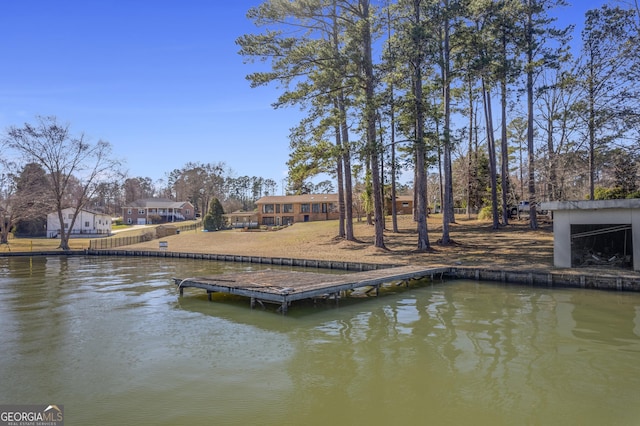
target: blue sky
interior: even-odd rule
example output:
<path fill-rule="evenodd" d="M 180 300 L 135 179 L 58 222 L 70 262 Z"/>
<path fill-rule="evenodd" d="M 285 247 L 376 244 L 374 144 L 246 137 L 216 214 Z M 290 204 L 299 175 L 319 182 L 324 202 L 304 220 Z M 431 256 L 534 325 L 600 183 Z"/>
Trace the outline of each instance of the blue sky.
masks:
<path fill-rule="evenodd" d="M 260 1 L 74 1 L 21 1 L 3 1 L 0 11 L 0 53 L 3 65 L 0 71 L 0 128 L 31 122 L 36 115 L 55 115 L 78 133 L 82 131 L 94 141 L 101 139 L 109 141 L 114 147 L 114 154 L 125 159 L 130 175 L 158 178 L 190 161 L 224 162 L 239 175 L 262 176 L 280 181 L 286 172 L 289 128 L 297 123 L 299 111 L 293 110 L 273 110 L 270 105 L 276 98 L 275 88 L 251 89 L 244 76 L 255 68 L 242 62 L 235 39 L 242 34 L 255 31 L 253 24 L 245 18 L 246 10 Z"/>
<path fill-rule="evenodd" d="M 260 176 L 281 182 L 286 175 L 289 129 L 296 125 L 301 115 L 296 109 L 273 110 L 270 105 L 278 96 L 277 87 L 251 89 L 244 75 L 256 70 L 256 66 L 244 64 L 235 41 L 238 36 L 257 30 L 244 16 L 249 8 L 259 4 L 260 0 L 172 0 L 3 0 L 0 6 L 0 130 L 33 121 L 36 115 L 56 115 L 61 122 L 70 124 L 75 133 L 84 132 L 92 141 L 107 140 L 113 145 L 115 157 L 124 158 L 130 176 L 150 177 L 155 180 L 190 161 L 210 163 L 223 162 L 238 175 Z M 562 14 L 562 21 L 582 23 L 585 10 L 602 5 L 602 0 L 576 0 Z"/>

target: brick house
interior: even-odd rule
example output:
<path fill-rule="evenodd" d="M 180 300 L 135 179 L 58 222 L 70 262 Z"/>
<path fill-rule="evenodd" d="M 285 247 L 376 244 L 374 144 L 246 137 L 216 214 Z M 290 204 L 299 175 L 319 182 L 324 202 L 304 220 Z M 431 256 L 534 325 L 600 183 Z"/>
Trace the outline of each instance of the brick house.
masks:
<path fill-rule="evenodd" d="M 141 225 L 183 221 L 196 219 L 194 205 L 187 201 L 173 201 L 168 199 L 158 198 L 150 198 L 137 200 L 122 208 L 123 214 L 123 223 L 128 224 Z"/>
<path fill-rule="evenodd" d="M 396 210 L 397 214 L 413 214 L 413 209 L 414 199 L 413 195 L 400 195 L 395 197 Z M 386 214 L 391 215 L 392 211 L 391 198 L 389 197 L 386 201 L 385 205 L 386 209 Z"/>
<path fill-rule="evenodd" d="M 281 196 L 267 196 L 256 200 L 258 218 L 258 222 L 262 225 L 279 225 L 292 224 L 296 222 L 303 222 L 327 220 L 334 220 L 339 218 L 338 194 L 307 194 L 303 195 Z"/>

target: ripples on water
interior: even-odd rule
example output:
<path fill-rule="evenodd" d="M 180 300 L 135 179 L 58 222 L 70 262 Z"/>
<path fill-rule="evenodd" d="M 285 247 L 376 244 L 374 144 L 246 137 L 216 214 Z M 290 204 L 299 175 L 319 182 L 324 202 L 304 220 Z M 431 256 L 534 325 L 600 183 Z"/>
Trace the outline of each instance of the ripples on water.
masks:
<path fill-rule="evenodd" d="M 247 299 L 227 298 L 210 304 L 204 291 L 193 289 L 180 299 L 171 278 L 256 269 L 260 266 L 187 260 L 86 257 L 52 257 L 44 258 L 0 258 L 0 403 L 56 403 L 65 405 L 66 424 L 191 424 L 456 424 L 638 424 L 640 417 L 640 294 L 560 289 L 545 289 L 463 281 L 437 283 L 386 292 L 383 296 L 345 300 L 338 304 L 294 304 L 287 317 L 271 311 L 249 310 Z"/>

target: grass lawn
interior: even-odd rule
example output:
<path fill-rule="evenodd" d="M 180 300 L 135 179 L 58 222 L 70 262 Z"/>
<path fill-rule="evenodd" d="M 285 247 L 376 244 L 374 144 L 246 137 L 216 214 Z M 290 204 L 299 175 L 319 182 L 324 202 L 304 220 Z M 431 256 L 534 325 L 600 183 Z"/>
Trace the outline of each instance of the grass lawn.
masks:
<path fill-rule="evenodd" d="M 450 245 L 442 245 L 437 242 L 442 236 L 442 215 L 434 214 L 428 218 L 429 235 L 431 250 L 424 252 L 416 252 L 417 240 L 416 224 L 410 215 L 398 216 L 398 233 L 392 232 L 391 217 L 386 218 L 385 249 L 373 247 L 374 237 L 374 227 L 363 222 L 354 222 L 354 233 L 357 241 L 348 241 L 338 238 L 338 221 L 326 221 L 299 223 L 277 231 L 253 232 L 244 232 L 240 230 L 229 230 L 214 232 L 190 231 L 163 238 L 168 244 L 168 250 L 175 252 L 208 253 L 236 255 L 377 263 L 440 265 L 469 265 L 538 268 L 548 269 L 553 267 L 553 236 L 550 224 L 543 224 L 539 230 L 531 231 L 526 221 L 515 221 L 509 225 L 493 231 L 491 222 L 460 218 L 454 224 L 450 224 L 450 236 L 453 241 Z M 122 248 L 130 250 L 159 250 L 158 239 Z"/>
<path fill-rule="evenodd" d="M 438 241 L 442 236 L 442 215 L 434 214 L 428 218 L 429 238 L 432 249 L 425 252 L 416 252 L 417 238 L 416 224 L 410 215 L 398 216 L 399 233 L 392 232 L 391 217 L 386 218 L 385 249 L 373 247 L 375 228 L 364 221 L 354 222 L 355 241 L 347 241 L 338 237 L 338 220 L 300 223 L 275 231 L 247 232 L 238 229 L 213 232 L 202 232 L 200 225 L 190 230 L 182 229 L 180 234 L 163 237 L 162 241 L 167 241 L 169 251 L 178 252 L 204 253 L 342 261 L 376 263 L 477 266 L 537 269 L 548 269 L 553 267 L 553 236 L 550 224 L 543 224 L 539 230 L 531 231 L 526 221 L 515 221 L 494 231 L 491 222 L 459 217 L 456 223 L 450 224 L 451 244 L 441 245 Z M 11 238 L 8 245 L 0 245 L 0 252 L 31 252 L 59 250 L 59 240 L 43 238 Z M 152 239 L 138 244 L 119 247 L 125 250 L 159 250 L 159 239 Z M 149 232 L 149 227 L 134 226 L 106 238 L 116 238 Z M 72 250 L 88 249 L 90 239 L 72 237 L 69 241 Z"/>
<path fill-rule="evenodd" d="M 59 250 L 60 240 L 51 238 L 39 237 L 41 238 L 15 238 L 11 233 L 9 236 L 9 244 L 0 244 L 0 254 L 4 252 L 27 252 L 50 251 Z M 112 228 L 116 233 L 109 237 L 102 238 L 116 238 L 124 236 L 130 236 L 139 235 L 148 231 L 148 227 L 135 227 L 128 225 L 121 225 Z M 90 240 L 96 238 L 69 238 L 69 245 L 72 250 L 81 250 L 88 249 Z"/>

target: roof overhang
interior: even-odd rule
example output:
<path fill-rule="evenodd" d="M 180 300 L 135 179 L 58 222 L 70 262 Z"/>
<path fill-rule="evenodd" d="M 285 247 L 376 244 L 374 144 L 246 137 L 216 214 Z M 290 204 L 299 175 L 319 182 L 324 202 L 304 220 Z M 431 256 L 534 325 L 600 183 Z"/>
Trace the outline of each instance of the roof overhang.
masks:
<path fill-rule="evenodd" d="M 633 209 L 640 208 L 640 199 L 617 199 L 615 200 L 591 200 L 569 201 L 561 201 L 545 202 L 541 203 L 541 208 L 544 210 L 558 211 L 565 210 L 590 210 L 613 209 Z"/>

